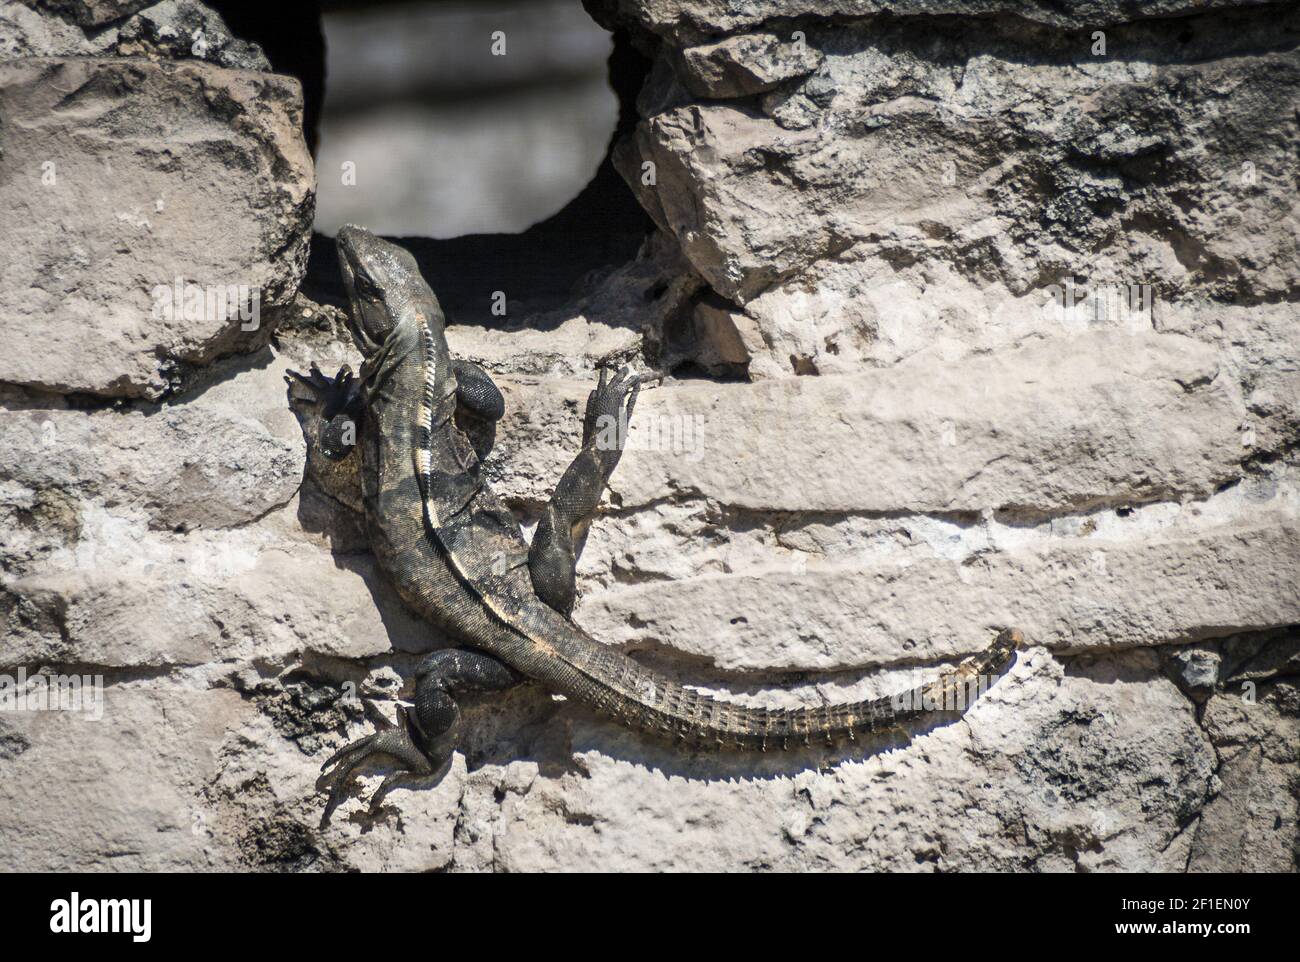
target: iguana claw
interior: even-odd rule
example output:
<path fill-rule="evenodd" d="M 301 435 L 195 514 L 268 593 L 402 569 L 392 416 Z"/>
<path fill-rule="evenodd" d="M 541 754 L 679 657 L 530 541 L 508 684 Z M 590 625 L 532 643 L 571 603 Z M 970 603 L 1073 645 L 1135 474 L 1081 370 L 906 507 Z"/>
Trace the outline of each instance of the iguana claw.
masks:
<path fill-rule="evenodd" d="M 624 366 L 610 380 L 608 369 L 601 367 L 597 387 L 589 393 L 584 415 L 583 440 L 584 447 L 600 432 L 605 432 L 600 439 L 603 447 L 610 447 L 608 427 L 616 427 L 613 437 L 615 450 L 621 451 L 626 441 L 627 425 L 631 417 L 640 389 L 642 378 L 630 367 Z"/>
<path fill-rule="evenodd" d="M 369 758 L 376 755 L 388 756 L 403 764 L 403 769 L 388 775 L 372 797 L 368 814 L 376 815 L 383 798 L 388 792 L 404 783 L 434 774 L 434 767 L 412 734 L 412 722 L 406 709 L 398 706 L 398 723 L 394 726 L 367 702 L 367 713 L 381 729 L 343 747 L 321 765 L 322 774 L 316 782 L 316 791 L 329 793 L 320 824 L 322 829 L 328 826 L 332 814 L 345 797 L 345 792 L 358 767 Z"/>
<path fill-rule="evenodd" d="M 312 362 L 308 375 L 294 370 L 286 371 L 285 380 L 292 386 L 297 384 L 306 388 L 310 395 L 310 402 L 319 406 L 319 416 L 322 423 L 318 436 L 320 452 L 332 460 L 340 460 L 351 454 L 356 442 L 356 424 L 361 414 L 362 400 L 361 385 L 348 365 L 341 366 L 333 378 L 326 375 Z"/>
<path fill-rule="evenodd" d="M 358 387 L 356 379 L 349 365 L 343 364 L 332 378 L 323 373 L 314 361 L 310 366 L 308 375 L 292 369 L 286 372 L 285 381 L 291 384 L 296 380 L 310 391 L 314 400 L 322 405 L 322 418 L 329 421 L 354 403 Z"/>

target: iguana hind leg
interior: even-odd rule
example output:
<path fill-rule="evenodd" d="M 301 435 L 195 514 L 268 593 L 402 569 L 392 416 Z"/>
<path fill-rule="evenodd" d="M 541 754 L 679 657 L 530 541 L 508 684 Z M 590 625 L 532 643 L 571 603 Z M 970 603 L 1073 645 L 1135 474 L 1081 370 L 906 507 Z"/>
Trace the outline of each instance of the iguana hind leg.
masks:
<path fill-rule="evenodd" d="M 316 788 L 329 794 L 320 827 L 326 827 L 333 812 L 345 797 L 346 789 L 358 767 L 373 756 L 386 756 L 398 762 L 402 768 L 386 777 L 371 799 L 370 810 L 373 815 L 385 796 L 393 789 L 437 775 L 444 768 L 455 747 L 459 731 L 460 711 L 455 696 L 464 693 L 506 690 L 523 680 L 515 671 L 486 653 L 468 649 L 444 649 L 426 656 L 417 668 L 413 713 L 399 706 L 396 726 L 375 712 L 372 719 L 380 730 L 343 747 L 324 763 Z"/>
<path fill-rule="evenodd" d="M 576 593 L 576 564 L 584 542 L 586 532 L 605 488 L 626 444 L 626 431 L 640 386 L 638 376 L 625 367 L 609 381 L 603 368 L 597 386 L 589 395 L 585 412 L 582 448 L 562 477 L 538 524 L 529 552 L 530 574 L 535 593 L 548 605 L 566 616 L 572 612 Z"/>

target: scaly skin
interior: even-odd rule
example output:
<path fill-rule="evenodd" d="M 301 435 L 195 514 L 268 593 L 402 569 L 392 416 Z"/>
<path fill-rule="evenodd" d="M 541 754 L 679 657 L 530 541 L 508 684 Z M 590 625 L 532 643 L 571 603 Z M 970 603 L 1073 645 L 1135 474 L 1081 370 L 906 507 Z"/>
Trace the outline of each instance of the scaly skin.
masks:
<path fill-rule="evenodd" d="M 1024 637 L 1014 629 L 1003 631 L 988 649 L 922 689 L 873 700 L 788 710 L 768 710 L 717 700 L 653 671 L 599 642 L 538 596 L 529 568 L 529 550 L 514 518 L 481 476 L 475 447 L 457 422 L 457 378 L 444 335 L 445 318 L 408 252 L 359 228 L 345 227 L 338 236 L 341 266 L 351 303 L 351 329 L 366 360 L 360 373 L 361 498 L 372 550 L 401 597 L 419 615 L 525 677 L 630 726 L 720 749 L 782 748 L 888 730 L 928 712 L 953 706 L 953 696 L 978 676 L 992 676 L 1007 665 Z M 455 706 L 437 701 L 445 691 L 502 687 L 510 681 L 485 658 L 482 665 L 460 665 L 459 689 L 440 684 L 416 709 L 432 705 L 406 732 L 382 732 L 344 750 L 328 763 L 340 768 L 321 782 L 331 793 L 331 811 L 353 767 L 368 753 L 395 754 L 419 775 L 434 770 L 454 748 L 423 728 L 436 726 L 454 734 Z M 634 398 L 635 380 L 625 375 L 612 389 Z"/>

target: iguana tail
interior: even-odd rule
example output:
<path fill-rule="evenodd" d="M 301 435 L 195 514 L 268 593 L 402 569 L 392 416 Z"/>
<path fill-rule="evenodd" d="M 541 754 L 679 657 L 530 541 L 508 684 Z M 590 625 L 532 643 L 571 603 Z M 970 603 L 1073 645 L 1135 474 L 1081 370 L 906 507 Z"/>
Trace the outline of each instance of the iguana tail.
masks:
<path fill-rule="evenodd" d="M 796 747 L 817 741 L 829 743 L 896 728 L 905 722 L 929 713 L 962 710 L 1010 663 L 1017 648 L 1025 644 L 1024 634 L 1015 628 L 1001 631 L 986 651 L 967 659 L 929 684 L 878 699 L 794 709 L 762 709 L 720 700 L 681 685 L 585 635 L 587 644 L 565 645 L 563 677 L 539 679 L 626 724 L 669 737 L 687 740 L 705 747 L 741 750 Z"/>

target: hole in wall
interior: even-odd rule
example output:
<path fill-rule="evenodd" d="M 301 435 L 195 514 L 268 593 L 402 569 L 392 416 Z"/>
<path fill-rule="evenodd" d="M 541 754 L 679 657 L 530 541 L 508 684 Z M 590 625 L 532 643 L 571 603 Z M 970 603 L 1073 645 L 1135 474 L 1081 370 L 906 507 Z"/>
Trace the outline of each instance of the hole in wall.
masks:
<path fill-rule="evenodd" d="M 331 236 L 345 223 L 359 223 L 380 234 L 443 239 L 478 233 L 517 233 L 555 214 L 594 177 L 618 118 L 618 102 L 605 76 L 613 39 L 586 14 L 578 0 L 478 0 L 474 2 L 326 3 L 322 19 L 326 56 L 324 109 L 320 120 L 316 230 Z"/>
<path fill-rule="evenodd" d="M 392 164 L 384 154 L 398 139 L 372 127 L 368 145 L 385 165 L 371 182 L 373 206 L 345 210 L 326 197 L 321 208 L 322 228 L 352 219 L 410 248 L 453 323 L 503 328 L 566 303 L 585 278 L 630 262 L 654 225 L 613 166 L 608 148 L 636 124 L 635 101 L 651 65 L 624 32 L 605 33 L 590 20 L 580 0 L 527 0 L 370 2 L 354 0 L 210 0 L 235 35 L 260 44 L 276 71 L 297 76 L 304 89 L 304 131 L 323 182 L 337 175 L 346 149 L 328 143 L 347 114 L 403 109 L 456 110 L 489 131 L 513 129 L 504 118 L 546 78 L 562 100 L 581 87 L 577 102 L 601 101 L 601 151 L 589 142 L 568 157 L 582 156 L 562 178 L 556 174 L 554 156 L 516 146 L 511 160 L 551 165 L 551 172 L 535 171 L 524 179 L 537 186 L 529 200 L 479 197 L 477 204 L 499 209 L 466 213 L 474 198 L 456 197 L 462 212 L 438 223 L 436 206 L 410 220 L 381 222 L 381 210 L 400 207 L 390 200 L 436 174 L 448 161 L 438 148 L 411 149 Z M 314 300 L 341 306 L 344 300 L 332 234 L 316 231 L 302 292 Z M 477 56 L 499 73 L 490 83 L 429 60 L 464 58 L 473 38 L 481 45 Z M 330 118 L 322 125 L 326 64 L 323 19 L 329 18 L 334 52 Z M 353 20 L 348 30 L 334 24 L 386 12 L 407 26 L 370 39 L 364 20 Z M 506 33 L 506 56 L 491 64 L 491 31 L 499 29 Z M 492 303 L 499 291 L 512 305 L 509 321 L 492 314 Z M 580 131 L 562 130 L 561 135 L 590 141 L 590 118 L 579 118 Z M 344 69 L 338 59 L 345 51 L 360 63 Z M 608 59 L 597 74 L 592 45 L 599 60 L 608 50 Z M 341 50 L 348 37 L 355 37 L 358 50 Z M 358 187 L 369 177 L 363 164 L 358 171 Z M 572 115 L 573 99 L 560 109 Z M 557 28 L 561 20 L 576 35 Z M 451 152 L 469 149 L 452 143 Z"/>
<path fill-rule="evenodd" d="M 330 76 L 317 157 L 321 197 L 304 293 L 316 300 L 343 303 L 332 234 L 343 222 L 359 223 L 410 248 L 453 323 L 502 328 L 563 304 L 585 277 L 631 261 L 653 225 L 610 162 L 609 146 L 636 122 L 634 101 L 650 66 L 625 37 L 599 29 L 577 0 L 493 0 L 487 3 L 410 2 L 378 4 L 327 0 L 323 7 Z M 344 161 L 356 160 L 357 186 L 346 188 L 339 179 Z M 491 309 L 503 294 L 511 306 L 508 319 L 494 315 Z M 506 55 L 492 56 L 493 32 L 504 33 Z M 383 29 L 369 27 L 380 14 L 393 18 Z"/>

